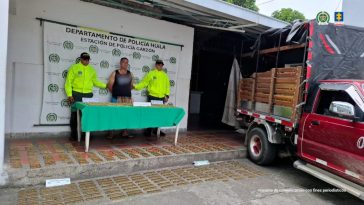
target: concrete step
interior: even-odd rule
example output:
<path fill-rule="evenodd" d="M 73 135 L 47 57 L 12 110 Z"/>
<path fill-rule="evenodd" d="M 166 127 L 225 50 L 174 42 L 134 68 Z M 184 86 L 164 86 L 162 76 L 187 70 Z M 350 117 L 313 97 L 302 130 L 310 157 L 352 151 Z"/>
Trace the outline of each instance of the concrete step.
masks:
<path fill-rule="evenodd" d="M 177 166 L 191 165 L 195 161 L 199 160 L 220 161 L 242 158 L 246 158 L 246 150 L 240 135 L 233 132 L 189 132 L 181 134 L 178 146 L 173 146 L 173 135 L 168 135 L 158 140 L 152 141 L 146 141 L 143 137 L 127 138 L 117 138 L 111 141 L 102 136 L 91 141 L 89 154 L 84 152 L 84 143 L 71 142 L 66 138 L 18 139 L 12 139 L 7 142 L 8 146 L 7 167 L 8 179 L 7 186 L 12 187 L 20 187 L 24 186 L 44 184 L 46 179 L 65 178 L 71 178 L 71 180 L 77 180 L 114 175 L 129 174 L 140 171 Z"/>
<path fill-rule="evenodd" d="M 191 165 L 194 161 L 203 160 L 209 160 L 210 162 L 221 161 L 245 158 L 246 156 L 246 149 L 242 148 L 237 150 L 214 152 L 200 153 L 173 155 L 158 157 L 152 157 L 137 159 L 132 159 L 101 163 L 97 164 L 77 165 L 60 166 L 37 169 L 8 169 L 9 180 L 8 187 L 20 187 L 24 186 L 44 184 L 47 179 L 64 178 L 71 178 L 71 180 L 79 180 L 99 177 L 103 177 L 112 175 L 129 174 L 136 172 L 178 166 Z"/>

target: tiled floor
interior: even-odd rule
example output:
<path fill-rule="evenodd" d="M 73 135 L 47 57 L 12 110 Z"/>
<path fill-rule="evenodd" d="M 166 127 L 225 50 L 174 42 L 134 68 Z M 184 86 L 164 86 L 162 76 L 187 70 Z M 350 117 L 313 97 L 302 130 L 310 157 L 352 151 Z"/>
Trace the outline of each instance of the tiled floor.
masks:
<path fill-rule="evenodd" d="M 240 162 L 236 161 L 229 161 L 225 162 L 212 163 L 211 165 L 199 167 L 188 166 L 149 171 L 128 175 L 123 175 L 99 178 L 79 181 L 65 186 L 51 188 L 39 187 L 26 188 L 18 192 L 18 205 L 29 204 L 45 204 L 49 205 L 58 204 L 73 204 L 81 202 L 85 203 L 97 200 L 100 200 L 99 204 L 117 200 L 122 200 L 127 197 L 132 197 L 136 195 L 146 194 L 165 191 L 166 189 L 175 188 L 186 185 L 214 181 L 221 181 L 225 182 L 233 180 L 243 180 L 249 178 L 254 178 L 265 174 L 262 171 Z"/>
<path fill-rule="evenodd" d="M 239 134 L 232 132 L 208 132 L 189 132 L 180 134 L 177 147 L 173 145 L 174 136 L 171 134 L 158 140 L 147 141 L 142 135 L 131 138 L 125 138 L 117 137 L 113 140 L 109 140 L 101 136 L 96 136 L 91 140 L 89 153 L 84 153 L 84 142 L 71 142 L 66 138 L 32 139 L 11 139 L 9 142 L 9 155 L 7 160 L 11 169 L 35 169 L 59 166 L 72 165 L 80 165 L 95 164 L 113 161 L 127 160 L 139 158 L 158 157 L 162 156 L 224 151 L 231 150 L 240 150 L 243 146 L 243 141 Z"/>

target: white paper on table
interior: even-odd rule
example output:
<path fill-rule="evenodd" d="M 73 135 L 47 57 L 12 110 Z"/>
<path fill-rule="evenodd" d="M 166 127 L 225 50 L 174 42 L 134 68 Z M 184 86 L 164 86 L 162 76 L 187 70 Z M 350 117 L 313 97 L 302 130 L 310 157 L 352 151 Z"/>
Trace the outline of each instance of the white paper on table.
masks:
<path fill-rule="evenodd" d="M 52 179 L 46 180 L 46 187 L 52 187 L 66 185 L 71 184 L 71 182 L 70 178 L 64 178 L 62 179 Z"/>
<path fill-rule="evenodd" d="M 92 103 L 99 102 L 101 101 L 97 98 L 82 98 L 82 102 L 87 103 Z"/>
<path fill-rule="evenodd" d="M 154 105 L 163 105 L 164 104 L 163 101 L 159 100 L 151 100 L 151 104 Z"/>
<path fill-rule="evenodd" d="M 151 102 L 133 102 L 133 106 L 138 106 L 147 107 L 151 106 Z"/>

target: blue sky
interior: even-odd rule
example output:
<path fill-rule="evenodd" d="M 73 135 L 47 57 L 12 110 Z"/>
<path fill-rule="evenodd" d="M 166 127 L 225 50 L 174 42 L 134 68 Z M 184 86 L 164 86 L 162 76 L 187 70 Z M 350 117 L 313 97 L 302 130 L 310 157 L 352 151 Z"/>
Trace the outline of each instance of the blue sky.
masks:
<path fill-rule="evenodd" d="M 291 8 L 299 11 L 304 14 L 307 19 L 314 19 L 317 13 L 321 11 L 327 11 L 332 18 L 335 11 L 341 11 L 342 3 L 343 0 L 256 0 L 256 4 L 259 8 L 259 13 L 266 15 L 271 16 L 272 12 L 273 12 L 282 8 Z M 333 18 L 330 19 L 333 21 Z"/>

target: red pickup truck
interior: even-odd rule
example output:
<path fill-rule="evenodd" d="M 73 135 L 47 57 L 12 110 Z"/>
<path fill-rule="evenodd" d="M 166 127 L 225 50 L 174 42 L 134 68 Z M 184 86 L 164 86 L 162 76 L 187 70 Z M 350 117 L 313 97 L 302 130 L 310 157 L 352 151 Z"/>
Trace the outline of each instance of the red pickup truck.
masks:
<path fill-rule="evenodd" d="M 238 97 L 238 118 L 243 126 L 247 127 L 245 142 L 247 146 L 249 158 L 258 165 L 267 165 L 274 161 L 279 151 L 288 150 L 297 156 L 298 160 L 293 163 L 295 167 L 344 190 L 364 200 L 364 79 L 364 59 L 364 30 L 360 28 L 330 25 L 324 26 L 317 25 L 315 20 L 298 25 L 284 34 L 274 31 L 275 34 L 279 33 L 281 38 L 292 38 L 294 28 L 296 33 L 301 32 L 300 38 L 304 39 L 302 43 L 280 45 L 270 48 L 262 49 L 262 42 L 272 39 L 271 30 L 266 36 L 262 35 L 257 44 L 256 51 L 245 56 L 256 56 L 256 68 L 243 70 L 244 77 L 240 82 Z M 269 56 L 263 56 L 272 53 L 275 61 L 269 61 Z M 302 58 L 301 64 L 292 64 Z M 283 39 L 279 39 L 280 44 Z"/>

